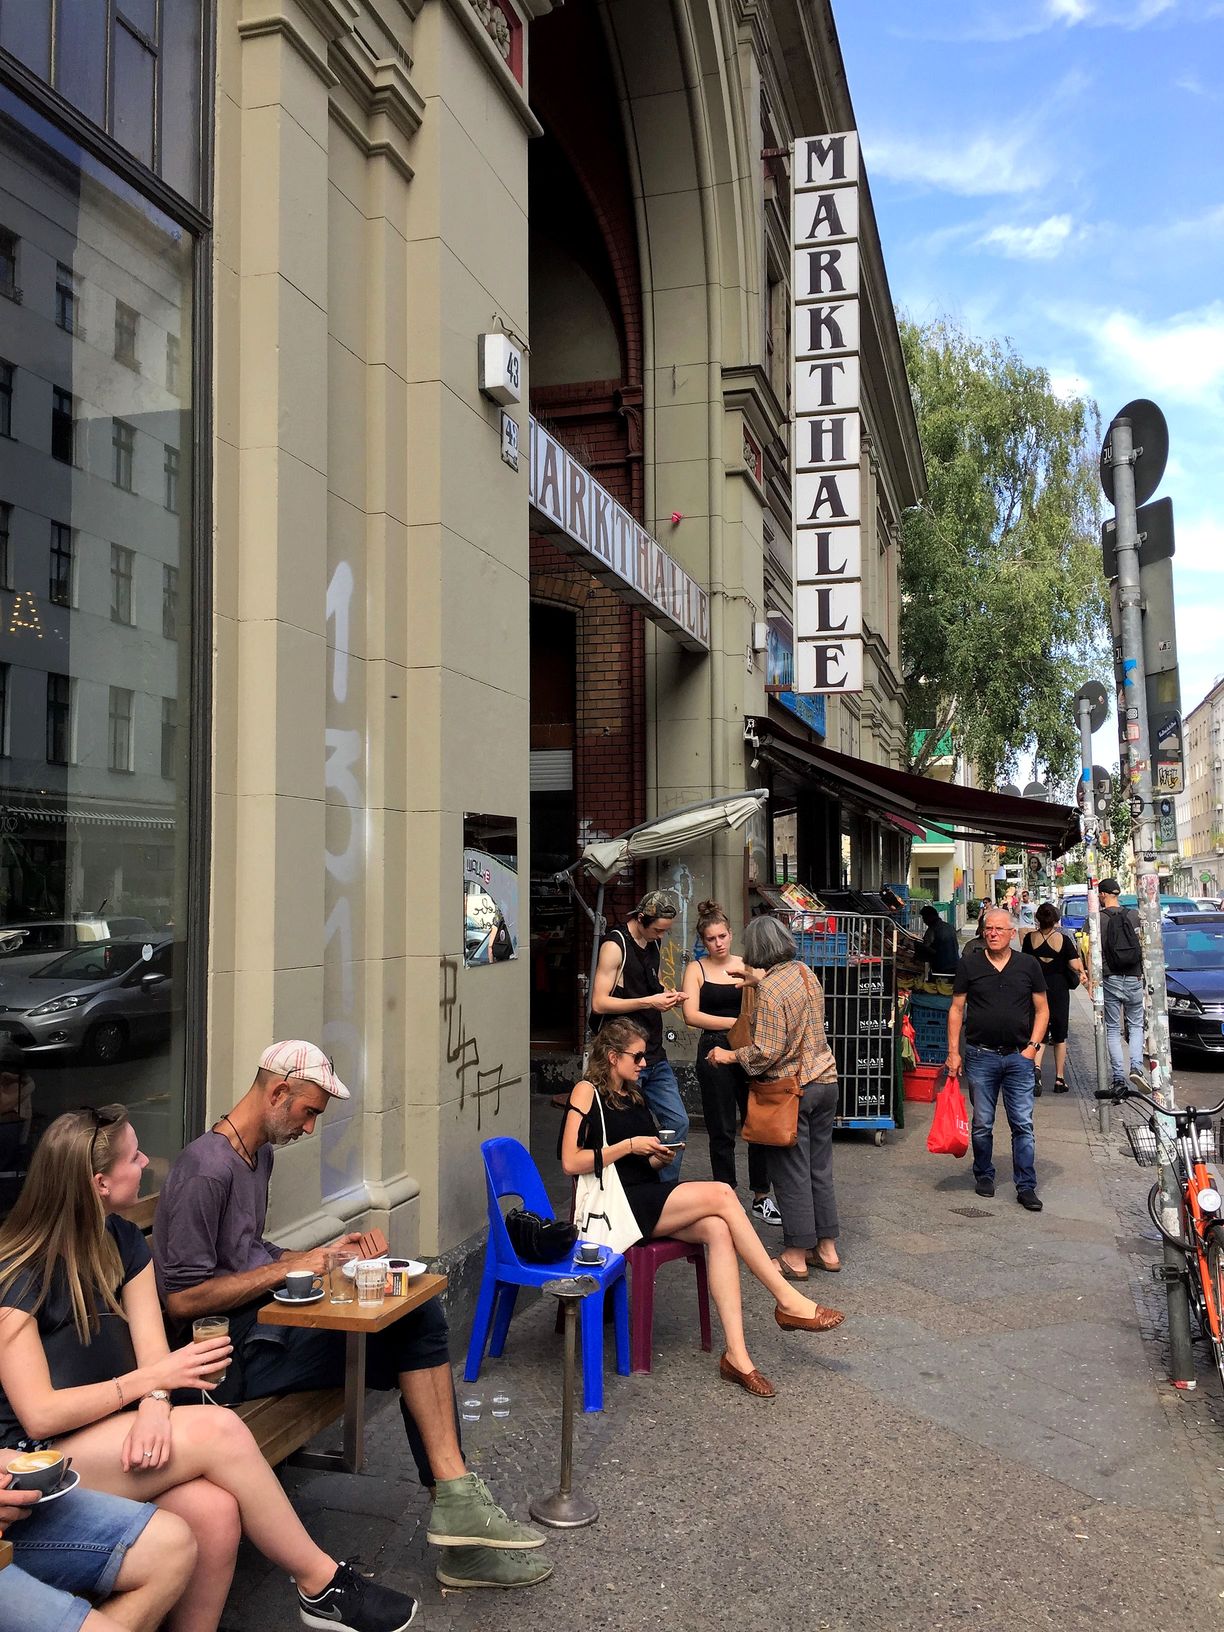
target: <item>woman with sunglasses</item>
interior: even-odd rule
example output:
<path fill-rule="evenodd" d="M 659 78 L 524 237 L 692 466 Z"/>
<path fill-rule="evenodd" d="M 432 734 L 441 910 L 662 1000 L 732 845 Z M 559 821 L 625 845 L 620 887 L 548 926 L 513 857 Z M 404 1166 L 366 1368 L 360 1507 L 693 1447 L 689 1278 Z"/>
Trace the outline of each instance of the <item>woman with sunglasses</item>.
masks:
<path fill-rule="evenodd" d="M 33 1156 L 21 1195 L 0 1232 L 0 1446 L 53 1447 L 69 1457 L 87 1488 L 152 1503 L 187 1520 L 197 1541 L 198 1559 L 183 1597 L 164 1624 L 172 1632 L 216 1632 L 228 1592 L 240 1533 L 296 1581 L 303 1624 L 362 1632 L 402 1632 L 416 1615 L 416 1600 L 367 1581 L 314 1545 L 243 1421 L 231 1411 L 209 1405 L 170 1406 L 171 1390 L 204 1391 L 224 1373 L 232 1349 L 227 1336 L 168 1350 L 148 1247 L 138 1229 L 118 1215 L 136 1202 L 146 1161 L 123 1106 L 66 1113 L 50 1124 Z"/>
<path fill-rule="evenodd" d="M 674 1159 L 675 1151 L 660 1140 L 654 1119 L 637 1084 L 646 1058 L 646 1043 L 629 1018 L 605 1022 L 594 1041 L 588 1077 L 576 1085 L 567 1104 L 561 1143 L 562 1169 L 573 1177 L 615 1164 L 632 1212 L 644 1238 L 671 1237 L 703 1245 L 707 1252 L 710 1290 L 723 1327 L 726 1348 L 720 1360 L 720 1376 L 757 1397 L 774 1398 L 774 1387 L 756 1367 L 745 1345 L 739 1275 L 740 1260 L 776 1300 L 775 1319 L 784 1330 L 829 1331 L 841 1323 L 843 1314 L 817 1305 L 790 1286 L 767 1253 L 733 1189 L 724 1183 L 695 1181 L 663 1185 L 659 1171 Z M 599 1093 L 608 1143 L 601 1146 L 602 1130 L 595 1095 Z"/>

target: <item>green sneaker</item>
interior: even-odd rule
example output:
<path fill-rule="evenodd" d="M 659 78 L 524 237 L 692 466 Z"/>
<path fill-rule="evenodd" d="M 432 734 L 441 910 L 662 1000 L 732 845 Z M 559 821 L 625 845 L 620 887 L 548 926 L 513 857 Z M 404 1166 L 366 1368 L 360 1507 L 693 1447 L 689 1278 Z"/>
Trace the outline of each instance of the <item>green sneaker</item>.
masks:
<path fill-rule="evenodd" d="M 531 1586 L 544 1581 L 553 1573 L 553 1565 L 541 1555 L 527 1556 L 519 1552 L 485 1547 L 455 1547 L 445 1555 L 445 1563 L 435 1570 L 436 1579 L 442 1586 L 450 1588 L 510 1588 Z"/>
<path fill-rule="evenodd" d="M 511 1519 L 494 1501 L 487 1487 L 477 1475 L 469 1473 L 464 1477 L 437 1482 L 427 1535 L 430 1543 L 437 1546 L 512 1549 L 530 1549 L 542 1546 L 546 1538 L 542 1533 Z"/>

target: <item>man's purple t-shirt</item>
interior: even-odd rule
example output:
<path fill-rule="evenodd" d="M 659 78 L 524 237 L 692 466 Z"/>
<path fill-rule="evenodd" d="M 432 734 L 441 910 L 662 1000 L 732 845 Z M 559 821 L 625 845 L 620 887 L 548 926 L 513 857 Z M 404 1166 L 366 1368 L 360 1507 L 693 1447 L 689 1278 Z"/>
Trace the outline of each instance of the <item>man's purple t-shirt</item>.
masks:
<path fill-rule="evenodd" d="M 187 1145 L 174 1162 L 160 1191 L 153 1234 L 154 1260 L 158 1285 L 163 1305 L 169 1294 L 184 1291 L 214 1277 L 236 1274 L 277 1261 L 284 1251 L 263 1239 L 273 1158 L 272 1145 L 260 1146 L 254 1171 L 223 1135 L 209 1131 Z"/>

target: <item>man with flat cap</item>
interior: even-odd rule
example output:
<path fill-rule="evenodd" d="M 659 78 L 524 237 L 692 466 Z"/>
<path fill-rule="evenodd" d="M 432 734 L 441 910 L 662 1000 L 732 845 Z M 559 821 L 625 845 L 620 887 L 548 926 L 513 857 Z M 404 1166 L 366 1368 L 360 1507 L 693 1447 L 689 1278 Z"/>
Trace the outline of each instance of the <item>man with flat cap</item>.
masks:
<path fill-rule="evenodd" d="M 215 1393 L 225 1403 L 280 1393 L 344 1386 L 345 1344 L 343 1333 L 259 1325 L 258 1311 L 292 1268 L 322 1272 L 326 1247 L 296 1252 L 283 1250 L 263 1238 L 274 1149 L 311 1133 L 331 1102 L 351 1097 L 322 1050 L 305 1040 L 274 1043 L 262 1054 L 253 1083 L 236 1105 L 176 1157 L 159 1196 L 154 1237 L 154 1259 L 161 1298 L 172 1323 L 186 1324 L 206 1314 L 227 1313 L 234 1352 L 228 1375 Z M 543 1534 L 513 1520 L 496 1504 L 481 1480 L 467 1471 L 458 1436 L 445 1313 L 435 1298 L 367 1339 L 367 1387 L 399 1391 L 404 1425 L 422 1483 L 434 1494 L 427 1539 L 448 1551 L 436 1577 L 447 1587 L 529 1586 L 551 1575 L 551 1565 L 533 1551 L 544 1543 Z M 330 1246 L 349 1247 L 359 1256 L 362 1237 L 349 1234 Z"/>

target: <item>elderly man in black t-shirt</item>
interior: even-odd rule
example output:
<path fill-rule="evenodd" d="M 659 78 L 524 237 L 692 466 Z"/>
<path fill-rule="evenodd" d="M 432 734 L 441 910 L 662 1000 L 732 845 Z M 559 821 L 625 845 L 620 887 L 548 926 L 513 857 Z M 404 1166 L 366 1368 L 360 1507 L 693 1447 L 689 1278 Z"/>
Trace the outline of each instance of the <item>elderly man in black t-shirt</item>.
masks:
<path fill-rule="evenodd" d="M 958 967 L 948 1025 L 948 1073 L 960 1075 L 962 1064 L 961 1038 L 964 1031 L 963 1064 L 973 1099 L 973 1168 L 978 1195 L 994 1196 L 993 1127 L 998 1098 L 1002 1095 L 1012 1137 L 1013 1172 L 1019 1204 L 1038 1213 L 1043 1207 L 1037 1194 L 1033 1124 L 1034 1086 L 1033 1059 L 1048 1027 L 1049 1007 L 1043 973 L 1036 959 L 1011 947 L 1012 921 L 1005 909 L 991 908 L 984 914 L 984 948 L 968 946 Z"/>

